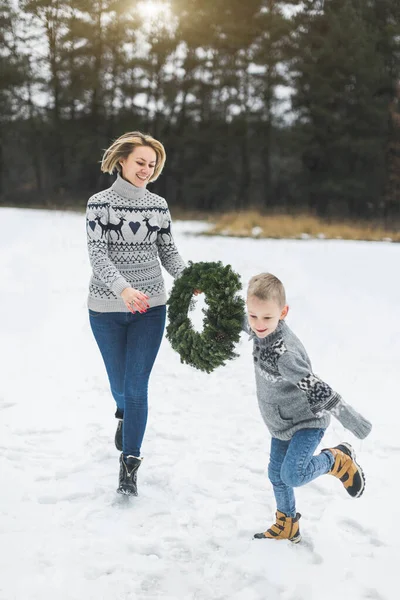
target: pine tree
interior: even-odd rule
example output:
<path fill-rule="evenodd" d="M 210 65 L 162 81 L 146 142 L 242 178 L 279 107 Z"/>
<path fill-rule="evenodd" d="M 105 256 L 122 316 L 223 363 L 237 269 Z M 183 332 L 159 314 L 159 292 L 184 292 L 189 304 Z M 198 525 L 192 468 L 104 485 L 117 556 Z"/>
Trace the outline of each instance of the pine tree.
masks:
<path fill-rule="evenodd" d="M 367 15 L 372 28 L 377 31 L 377 51 L 382 57 L 384 65 L 384 79 L 378 93 L 384 100 L 388 107 L 388 125 L 387 138 L 385 146 L 385 189 L 381 200 L 382 216 L 385 225 L 393 226 L 393 217 L 398 221 L 400 216 L 400 76 L 400 3 L 389 0 L 371 0 L 367 3 L 369 9 Z"/>
<path fill-rule="evenodd" d="M 367 218 L 377 214 L 378 208 L 384 185 L 384 146 L 387 135 L 387 105 L 379 92 L 386 79 L 382 56 L 376 51 L 378 39 L 376 28 L 371 27 L 366 18 L 365 6 L 362 0 L 326 0 L 318 3 L 305 1 L 303 10 L 296 18 L 297 29 L 293 37 L 293 82 L 295 89 L 293 107 L 297 111 L 304 172 L 303 190 L 311 209 L 321 216 L 346 213 L 352 217 Z"/>
<path fill-rule="evenodd" d="M 67 170 L 65 153 L 66 147 L 64 136 L 63 113 L 65 106 L 65 100 L 64 95 L 66 86 L 65 69 L 63 49 L 63 36 L 65 32 L 65 17 L 67 13 L 68 3 L 61 0 L 26 0 L 20 3 L 24 13 L 25 19 L 29 18 L 35 29 L 37 42 L 45 40 L 45 52 L 42 58 L 34 62 L 35 70 L 32 76 L 37 82 L 42 81 L 40 92 L 49 97 L 47 109 L 50 119 L 48 123 L 48 132 L 49 138 L 47 142 L 48 158 L 52 160 L 52 177 L 54 187 L 58 189 L 66 186 L 67 176 Z"/>
<path fill-rule="evenodd" d="M 277 164 L 273 165 L 273 161 L 278 152 L 275 133 L 284 122 L 284 115 L 279 109 L 280 102 L 277 95 L 278 86 L 288 86 L 289 81 L 286 71 L 288 56 L 288 42 L 292 26 L 291 18 L 287 15 L 287 5 L 298 4 L 296 0 L 292 2 L 277 2 L 273 0 L 264 0 L 256 19 L 257 35 L 253 62 L 258 68 L 253 75 L 255 93 L 261 105 L 259 110 L 256 129 L 260 154 L 262 155 L 261 172 L 261 186 L 262 190 L 261 203 L 262 208 L 270 207 L 279 202 L 278 193 L 278 181 L 282 176 L 277 170 Z"/>
<path fill-rule="evenodd" d="M 17 37 L 15 29 L 16 20 L 17 16 L 9 0 L 2 0 L 0 7 L 0 121 L 0 196 L 5 192 L 7 175 L 6 162 L 6 153 L 5 149 L 13 130 L 13 120 L 21 111 L 22 103 L 21 92 L 26 75 L 26 63 L 23 56 L 21 56 L 18 50 Z"/>

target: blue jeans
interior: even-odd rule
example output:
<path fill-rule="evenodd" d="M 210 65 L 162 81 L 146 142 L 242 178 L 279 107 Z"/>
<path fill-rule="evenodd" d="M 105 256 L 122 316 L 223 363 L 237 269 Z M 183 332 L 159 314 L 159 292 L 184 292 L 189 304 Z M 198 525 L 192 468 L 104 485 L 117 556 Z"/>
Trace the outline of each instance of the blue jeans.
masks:
<path fill-rule="evenodd" d="M 123 453 L 125 457 L 129 455 L 139 457 L 146 426 L 148 413 L 148 383 L 151 371 L 161 343 L 166 319 L 166 305 L 149 308 L 146 313 L 103 312 L 95 312 L 89 309 L 89 316 L 91 328 L 103 358 L 107 372 L 112 394 L 117 406 L 116 416 L 123 418 Z"/>
<path fill-rule="evenodd" d="M 315 428 L 298 430 L 289 441 L 283 441 L 276 438 L 271 439 L 270 461 L 268 468 L 268 477 L 272 484 L 278 510 L 287 515 L 292 517 L 296 515 L 295 497 L 293 488 L 301 486 L 330 471 L 334 462 L 333 455 L 329 452 L 322 452 L 314 457 L 314 453 L 326 430 Z"/>

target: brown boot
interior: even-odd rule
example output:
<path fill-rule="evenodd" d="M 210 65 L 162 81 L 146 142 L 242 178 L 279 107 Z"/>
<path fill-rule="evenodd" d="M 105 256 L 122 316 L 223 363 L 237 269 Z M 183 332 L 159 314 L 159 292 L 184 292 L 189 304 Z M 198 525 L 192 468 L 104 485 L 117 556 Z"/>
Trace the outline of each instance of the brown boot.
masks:
<path fill-rule="evenodd" d="M 365 487 L 365 477 L 361 467 L 357 464 L 354 450 L 350 444 L 344 442 L 335 447 L 325 449 L 333 454 L 335 461 L 331 470 L 328 473 L 336 477 L 341 481 L 349 495 L 354 498 L 358 498 L 363 494 Z"/>
<path fill-rule="evenodd" d="M 300 513 L 296 513 L 296 517 L 289 517 L 278 510 L 276 513 L 276 522 L 266 531 L 262 533 L 258 533 L 254 535 L 254 538 L 259 539 L 263 539 L 288 540 L 294 543 L 297 543 L 301 541 L 301 537 L 299 529 L 299 524 L 298 522 L 301 516 Z"/>

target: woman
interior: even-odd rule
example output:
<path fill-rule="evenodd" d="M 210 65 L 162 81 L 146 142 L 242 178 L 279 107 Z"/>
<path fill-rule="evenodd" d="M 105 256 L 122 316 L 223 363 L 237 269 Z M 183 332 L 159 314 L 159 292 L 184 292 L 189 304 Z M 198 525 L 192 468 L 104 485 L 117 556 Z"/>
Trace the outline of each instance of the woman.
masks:
<path fill-rule="evenodd" d="M 149 377 L 162 340 L 166 314 L 166 293 L 159 260 L 166 270 L 176 279 L 186 266 L 177 250 L 171 232 L 171 217 L 165 200 L 146 189 L 147 183 L 155 181 L 162 171 L 166 158 L 164 146 L 152 137 L 138 132 L 130 132 L 121 136 L 105 151 L 100 169 L 110 174 L 117 170 L 117 178 L 111 187 L 90 197 L 87 207 L 87 233 L 90 262 L 93 270 L 90 282 L 88 303 L 90 324 L 104 361 L 117 409 L 115 415 L 119 420 L 115 437 L 116 448 L 121 451 L 118 493 L 137 496 L 137 471 L 141 463 L 140 450 L 146 426 L 148 410 L 147 390 Z"/>

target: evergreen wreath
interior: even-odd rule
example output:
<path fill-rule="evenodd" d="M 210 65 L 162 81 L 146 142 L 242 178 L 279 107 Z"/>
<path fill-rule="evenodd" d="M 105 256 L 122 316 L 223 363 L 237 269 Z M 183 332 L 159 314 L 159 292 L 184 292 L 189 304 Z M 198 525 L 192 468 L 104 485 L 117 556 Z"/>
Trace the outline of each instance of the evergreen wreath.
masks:
<path fill-rule="evenodd" d="M 237 356 L 234 352 L 234 344 L 239 341 L 244 315 L 244 299 L 236 294 L 242 288 L 239 275 L 234 272 L 229 264 L 225 266 L 220 262 L 201 262 L 195 263 L 189 262 L 189 265 L 175 282 L 168 301 L 168 312 L 169 322 L 166 336 L 172 346 L 180 355 L 182 363 L 186 363 L 198 369 L 209 373 L 219 366 L 224 365 L 226 361 Z M 193 293 L 194 289 L 200 289 L 205 295 L 208 308 L 204 309 L 203 332 L 195 332 L 187 313 L 194 308 Z"/>

